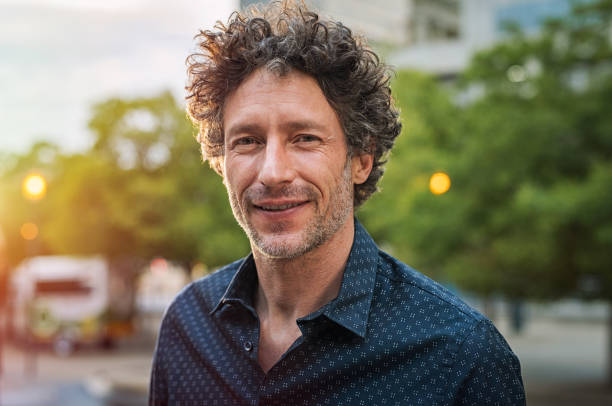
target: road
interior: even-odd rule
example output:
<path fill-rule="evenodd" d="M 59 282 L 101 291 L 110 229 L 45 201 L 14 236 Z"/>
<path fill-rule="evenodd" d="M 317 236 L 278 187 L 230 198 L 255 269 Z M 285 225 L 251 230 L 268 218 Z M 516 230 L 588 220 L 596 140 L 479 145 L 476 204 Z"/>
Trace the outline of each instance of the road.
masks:
<path fill-rule="evenodd" d="M 57 406 L 145 405 L 152 350 L 152 344 L 131 342 L 110 352 L 88 349 L 81 350 L 67 358 L 58 357 L 48 351 L 41 351 L 36 356 L 36 377 L 27 377 L 27 362 L 33 358 L 18 348 L 9 345 L 4 352 L 4 372 L 1 383 L 0 404 L 4 406 Z M 600 322 L 562 322 L 545 319 L 530 321 L 521 336 L 510 333 L 505 320 L 498 320 L 496 324 L 520 359 L 527 393 L 528 404 L 534 406 L 551 406 L 578 405 L 583 406 L 612 405 L 612 393 L 604 385 L 606 373 L 606 326 Z"/>

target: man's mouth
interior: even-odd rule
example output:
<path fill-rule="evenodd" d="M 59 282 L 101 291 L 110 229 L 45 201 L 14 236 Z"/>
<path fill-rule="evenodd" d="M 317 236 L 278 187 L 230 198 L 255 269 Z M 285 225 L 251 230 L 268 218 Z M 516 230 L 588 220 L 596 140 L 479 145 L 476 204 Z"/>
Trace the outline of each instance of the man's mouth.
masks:
<path fill-rule="evenodd" d="M 274 212 L 272 211 L 281 211 L 290 209 L 304 204 L 308 202 L 304 201 L 303 202 L 299 202 L 282 204 L 268 204 L 258 205 L 254 204 L 254 207 L 261 210 Z"/>

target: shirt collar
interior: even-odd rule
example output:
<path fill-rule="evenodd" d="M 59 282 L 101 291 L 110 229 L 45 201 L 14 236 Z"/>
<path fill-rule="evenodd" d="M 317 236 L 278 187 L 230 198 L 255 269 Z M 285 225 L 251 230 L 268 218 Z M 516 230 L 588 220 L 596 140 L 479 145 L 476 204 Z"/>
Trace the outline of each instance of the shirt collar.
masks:
<path fill-rule="evenodd" d="M 325 315 L 329 319 L 363 338 L 366 334 L 369 313 L 374 289 L 378 263 L 378 248 L 363 226 L 355 218 L 355 230 L 353 244 L 348 258 L 339 293 L 337 297 L 317 311 L 300 319 L 305 321 L 313 320 L 321 315 Z M 211 313 L 215 313 L 227 303 L 238 302 L 255 314 L 253 299 L 257 283 L 255 263 L 251 254 L 244 259 L 225 292 Z"/>
<path fill-rule="evenodd" d="M 378 248 L 363 226 L 355 219 L 355 230 L 353 244 L 347 262 L 340 290 L 338 297 L 326 305 L 321 309 L 323 314 L 333 321 L 363 338 L 366 334 L 368 320 L 375 284 L 378 262 Z"/>
<path fill-rule="evenodd" d="M 239 303 L 255 314 L 254 305 L 254 296 L 255 290 L 258 284 L 255 263 L 252 254 L 250 254 L 244 258 L 237 271 L 230 282 L 224 294 L 210 313 L 211 315 L 219 311 L 225 305 L 231 303 Z"/>

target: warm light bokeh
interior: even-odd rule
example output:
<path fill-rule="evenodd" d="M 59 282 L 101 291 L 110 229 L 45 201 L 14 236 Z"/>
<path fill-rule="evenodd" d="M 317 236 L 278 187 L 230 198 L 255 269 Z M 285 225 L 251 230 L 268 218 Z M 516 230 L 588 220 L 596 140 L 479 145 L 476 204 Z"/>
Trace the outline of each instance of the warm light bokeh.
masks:
<path fill-rule="evenodd" d="M 167 271 L 168 267 L 168 263 L 164 258 L 158 257 L 151 261 L 150 266 L 151 271 L 155 274 L 163 273 Z"/>
<path fill-rule="evenodd" d="M 29 240 L 29 241 L 33 240 L 37 237 L 39 232 L 38 227 L 36 224 L 29 222 L 22 224 L 20 231 L 21 235 L 25 240 Z"/>
<path fill-rule="evenodd" d="M 45 195 L 46 191 L 46 180 L 42 175 L 38 174 L 30 174 L 24 179 L 23 184 L 23 193 L 28 199 L 37 200 L 41 199 Z"/>
<path fill-rule="evenodd" d="M 446 193 L 450 188 L 451 183 L 450 178 L 446 173 L 442 172 L 437 172 L 432 175 L 430 179 L 430 183 L 429 184 L 430 190 L 433 194 L 440 195 Z"/>

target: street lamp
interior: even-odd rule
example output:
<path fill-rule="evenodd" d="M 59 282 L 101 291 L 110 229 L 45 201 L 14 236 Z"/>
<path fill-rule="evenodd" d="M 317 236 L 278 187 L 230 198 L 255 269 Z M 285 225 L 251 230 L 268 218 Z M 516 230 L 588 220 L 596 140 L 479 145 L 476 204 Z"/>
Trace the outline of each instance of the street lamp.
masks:
<path fill-rule="evenodd" d="M 45 196 L 47 185 L 46 179 L 40 173 L 31 173 L 24 178 L 22 185 L 22 192 L 25 198 L 32 201 L 39 201 Z M 25 222 L 20 229 L 21 236 L 26 240 L 26 247 L 29 252 L 30 256 L 34 256 L 38 252 L 36 238 L 38 237 L 39 229 L 36 222 Z M 26 373 L 32 377 L 36 376 L 37 362 L 37 352 L 35 346 L 26 352 L 25 367 Z M 32 207 L 32 209 L 36 218 L 37 208 Z"/>
<path fill-rule="evenodd" d="M 451 183 L 450 177 L 446 173 L 442 172 L 436 172 L 431 176 L 429 186 L 432 193 L 436 195 L 440 195 L 446 193 L 450 189 Z"/>

